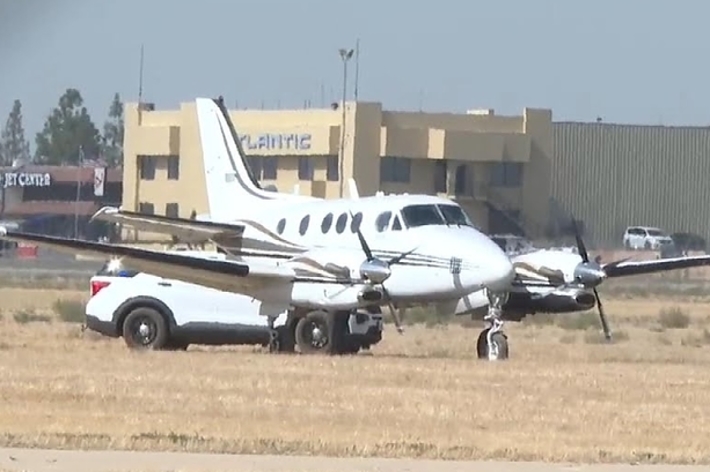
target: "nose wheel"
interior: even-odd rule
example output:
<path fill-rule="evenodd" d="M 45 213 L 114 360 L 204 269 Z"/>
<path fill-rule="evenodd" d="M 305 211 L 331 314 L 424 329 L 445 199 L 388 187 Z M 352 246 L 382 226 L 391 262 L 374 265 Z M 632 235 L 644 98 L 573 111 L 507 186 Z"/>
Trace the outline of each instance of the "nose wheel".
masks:
<path fill-rule="evenodd" d="M 507 336 L 502 330 L 503 325 L 502 316 L 502 308 L 508 297 L 508 293 L 495 293 L 487 291 L 489 300 L 488 313 L 483 319 L 491 325 L 482 331 L 479 336 L 477 342 L 477 352 L 478 358 L 491 361 L 508 359 L 509 352 Z"/>

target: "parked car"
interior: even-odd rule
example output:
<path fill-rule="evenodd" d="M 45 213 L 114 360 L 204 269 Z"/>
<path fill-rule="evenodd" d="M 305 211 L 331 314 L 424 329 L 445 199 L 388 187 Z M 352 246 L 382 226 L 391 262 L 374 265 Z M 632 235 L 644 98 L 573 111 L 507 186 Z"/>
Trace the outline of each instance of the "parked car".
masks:
<path fill-rule="evenodd" d="M 122 337 L 130 349 L 184 350 L 191 344 L 218 345 L 268 345 L 270 334 L 265 317 L 259 314 L 261 302 L 248 296 L 161 277 L 129 269 L 108 261 L 90 280 L 90 298 L 85 308 L 86 328 L 110 337 Z M 274 323 L 279 332 L 281 350 L 290 351 L 298 347 L 301 352 L 355 353 L 379 342 L 382 338 L 383 322 L 381 313 L 358 312 L 350 315 L 347 324 L 338 328 L 339 346 L 335 348 L 328 344 L 329 317 L 312 313 L 296 320 L 290 312 L 284 311 Z M 205 257 L 225 258 L 224 254 L 205 251 L 189 251 Z"/>
<path fill-rule="evenodd" d="M 636 249 L 659 250 L 661 246 L 671 244 L 674 240 L 663 231 L 657 227 L 637 226 L 629 226 L 625 231 L 623 237 L 623 243 L 625 248 L 630 249 Z"/>

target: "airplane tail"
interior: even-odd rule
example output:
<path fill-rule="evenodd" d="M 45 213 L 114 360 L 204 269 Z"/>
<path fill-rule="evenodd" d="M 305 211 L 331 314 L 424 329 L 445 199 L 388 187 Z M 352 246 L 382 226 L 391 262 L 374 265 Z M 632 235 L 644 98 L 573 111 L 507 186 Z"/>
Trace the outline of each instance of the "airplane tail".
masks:
<path fill-rule="evenodd" d="M 267 201 L 298 197 L 297 195 L 274 192 L 262 188 L 248 164 L 240 141 L 221 96 L 219 99 L 197 98 L 196 102 L 200 136 L 202 147 L 204 168 L 210 218 L 214 221 L 227 221 L 237 218 L 238 209 Z"/>

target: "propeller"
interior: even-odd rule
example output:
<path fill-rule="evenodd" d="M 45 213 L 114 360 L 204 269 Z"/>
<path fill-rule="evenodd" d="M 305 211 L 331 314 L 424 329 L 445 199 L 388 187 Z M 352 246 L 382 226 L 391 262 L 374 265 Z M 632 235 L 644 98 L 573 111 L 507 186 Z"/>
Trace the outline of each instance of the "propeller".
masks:
<path fill-rule="evenodd" d="M 579 254 L 583 261 L 575 268 L 574 275 L 579 282 L 586 286 L 591 286 L 595 297 L 601 324 L 606 341 L 611 341 L 611 333 L 608 325 L 599 294 L 596 287 L 606 278 L 606 274 L 599 263 L 600 259 L 598 256 L 594 261 L 590 261 L 588 253 L 579 232 L 576 220 L 572 217 L 572 225 Z"/>
<path fill-rule="evenodd" d="M 390 294 L 384 286 L 384 282 L 390 277 L 391 273 L 390 266 L 399 263 L 406 257 L 414 252 L 415 248 L 385 261 L 374 256 L 366 240 L 358 227 L 356 231 L 357 236 L 364 253 L 367 259 L 360 265 L 360 273 L 361 277 L 371 283 L 380 285 L 383 294 L 386 298 L 388 307 L 398 332 L 402 335 L 403 331 L 401 320 L 399 314 L 392 301 Z"/>

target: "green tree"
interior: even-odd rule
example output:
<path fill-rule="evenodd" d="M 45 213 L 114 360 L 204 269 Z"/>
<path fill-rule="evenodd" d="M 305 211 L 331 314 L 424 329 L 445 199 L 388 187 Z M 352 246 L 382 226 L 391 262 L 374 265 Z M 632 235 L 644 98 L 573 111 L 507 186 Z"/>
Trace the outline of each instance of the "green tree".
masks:
<path fill-rule="evenodd" d="M 21 100 L 16 99 L 0 136 L 0 165 L 11 165 L 14 160 L 29 161 L 30 155 L 29 143 L 25 138 L 23 123 Z"/>
<path fill-rule="evenodd" d="M 109 109 L 108 116 L 108 120 L 104 123 L 103 134 L 103 154 L 109 167 L 114 167 L 122 165 L 123 161 L 124 118 L 124 107 L 119 94 L 115 93 L 114 97 Z"/>
<path fill-rule="evenodd" d="M 83 105 L 83 98 L 78 90 L 69 88 L 60 98 L 58 105 L 47 118 L 43 130 L 36 135 L 36 141 L 35 160 L 40 163 L 53 165 L 68 164 L 76 165 L 80 159 L 80 151 L 83 147 L 84 157 L 90 160 L 99 156 L 101 137 L 87 110 Z"/>

